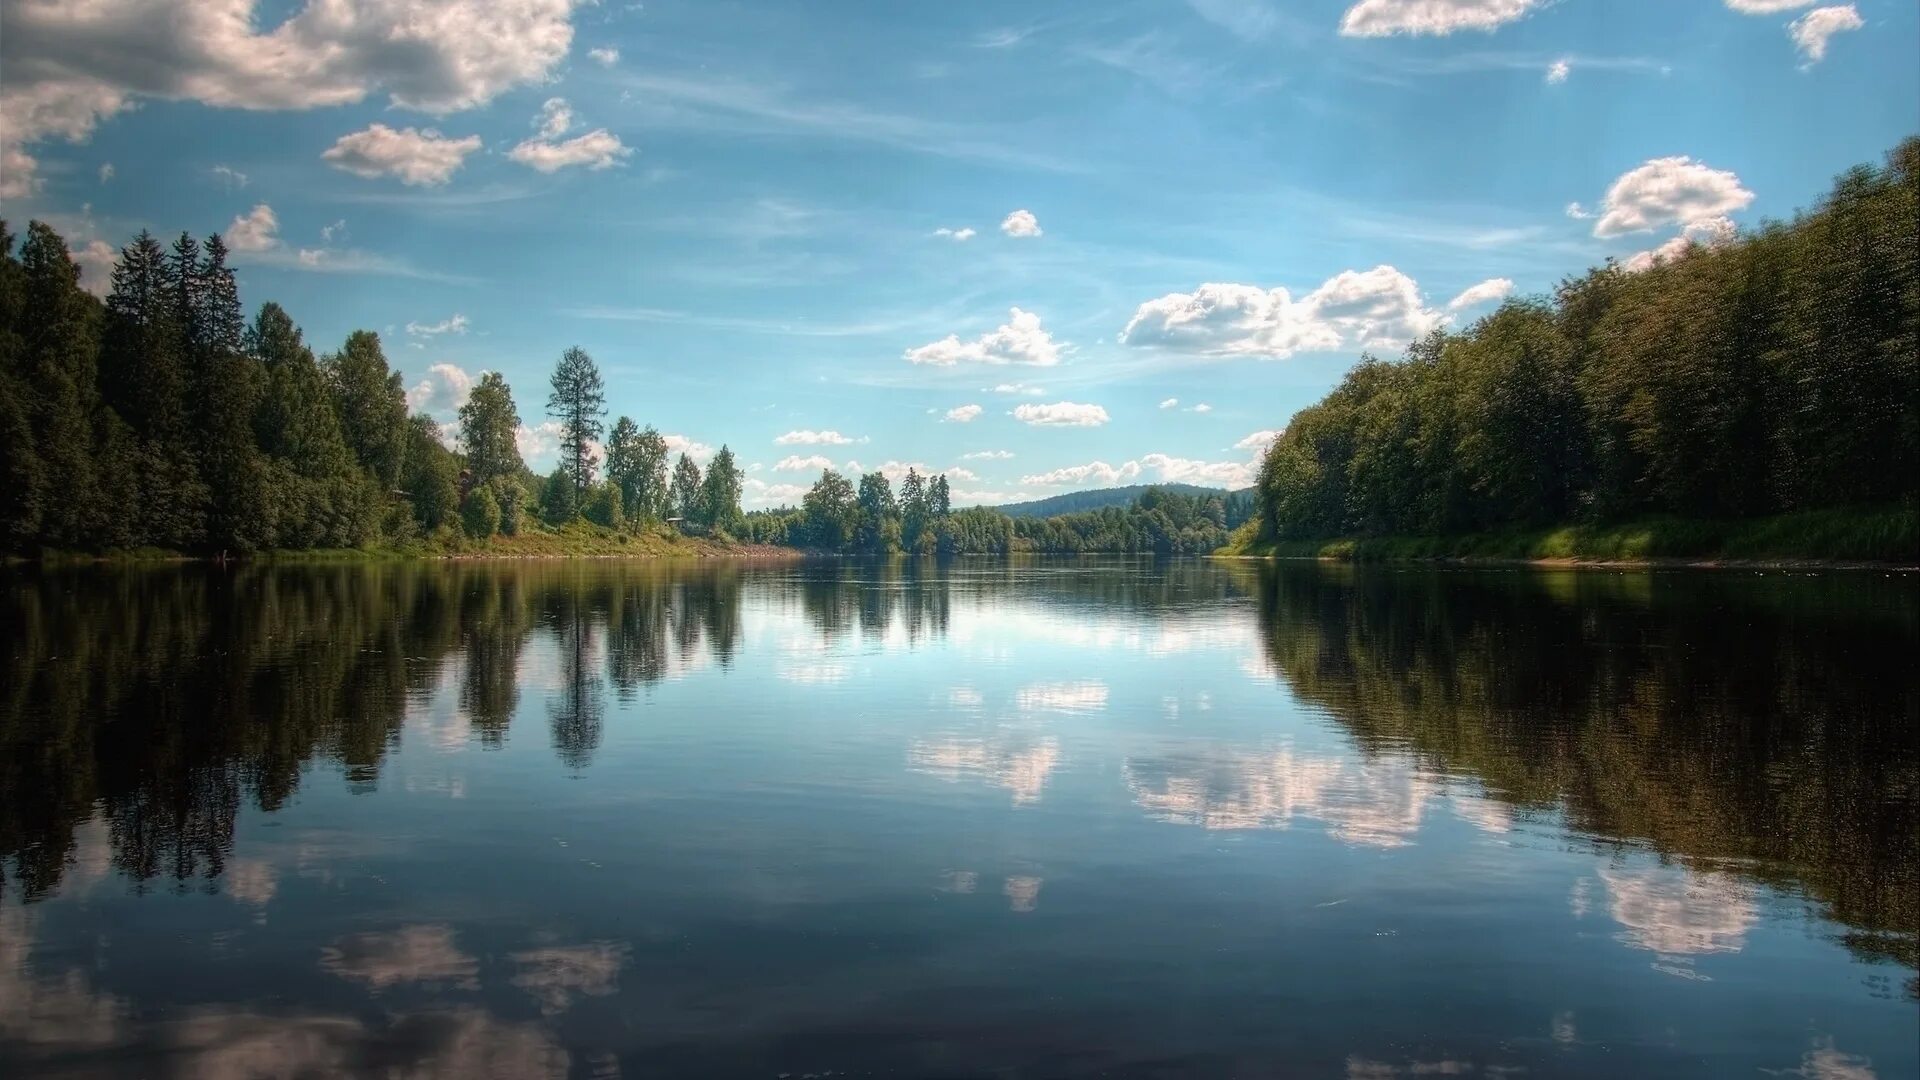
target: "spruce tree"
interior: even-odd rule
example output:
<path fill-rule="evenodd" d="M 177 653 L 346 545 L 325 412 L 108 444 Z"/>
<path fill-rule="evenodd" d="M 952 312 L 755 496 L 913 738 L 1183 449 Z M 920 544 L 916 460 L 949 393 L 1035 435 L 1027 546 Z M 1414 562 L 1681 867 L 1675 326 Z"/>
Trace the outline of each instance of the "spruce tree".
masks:
<path fill-rule="evenodd" d="M 459 411 L 460 444 L 467 458 L 467 466 L 474 484 L 487 484 L 499 478 L 516 476 L 525 468 L 516 442 L 520 419 L 508 385 L 498 372 L 485 372 Z"/>
<path fill-rule="evenodd" d="M 574 346 L 563 354 L 552 376 L 547 412 L 561 424 L 561 465 L 573 483 L 576 504 L 583 503 L 595 476 L 597 456 L 592 447 L 604 430 L 604 390 L 601 377 L 593 360 L 584 350 Z"/>
<path fill-rule="evenodd" d="M 98 546 L 97 534 L 103 523 L 92 451 L 91 415 L 97 396 L 97 303 L 79 288 L 79 271 L 71 259 L 65 242 L 48 224 L 32 221 L 21 252 L 24 303 L 21 331 L 29 417 L 38 439 L 39 453 L 49 496 L 43 503 L 41 529 L 50 543 L 84 550 Z"/>

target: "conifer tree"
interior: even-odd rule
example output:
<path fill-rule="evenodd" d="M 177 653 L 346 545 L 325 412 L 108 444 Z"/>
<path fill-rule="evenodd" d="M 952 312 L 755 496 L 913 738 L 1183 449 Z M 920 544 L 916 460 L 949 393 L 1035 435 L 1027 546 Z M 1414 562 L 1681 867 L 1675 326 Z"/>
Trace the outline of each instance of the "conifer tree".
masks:
<path fill-rule="evenodd" d="M 684 451 L 675 463 L 670 490 L 670 502 L 676 514 L 690 522 L 700 520 L 701 470 Z"/>
<path fill-rule="evenodd" d="M 498 372 L 485 372 L 459 411 L 460 444 L 467 458 L 467 466 L 475 485 L 488 484 L 500 478 L 518 476 L 525 467 L 518 448 L 517 437 L 521 422 L 509 386 Z"/>
<path fill-rule="evenodd" d="M 594 361 L 584 350 L 574 346 L 563 354 L 552 376 L 548 412 L 561 426 L 561 463 L 574 486 L 576 504 L 583 502 L 594 479 L 598 460 L 592 445 L 603 433 L 605 412 L 603 383 Z"/>

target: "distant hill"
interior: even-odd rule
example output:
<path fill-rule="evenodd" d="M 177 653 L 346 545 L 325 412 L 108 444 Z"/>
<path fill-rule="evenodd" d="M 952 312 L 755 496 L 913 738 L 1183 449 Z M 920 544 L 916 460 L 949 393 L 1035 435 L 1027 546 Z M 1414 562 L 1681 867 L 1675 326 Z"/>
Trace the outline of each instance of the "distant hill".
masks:
<path fill-rule="evenodd" d="M 1068 493 L 1031 501 L 1003 505 L 994 508 L 1012 517 L 1047 517 L 1111 507 L 1124 507 L 1133 503 L 1141 494 L 1154 487 L 1191 495 L 1228 495 L 1227 490 L 1180 483 L 1153 485 L 1135 485 Z"/>

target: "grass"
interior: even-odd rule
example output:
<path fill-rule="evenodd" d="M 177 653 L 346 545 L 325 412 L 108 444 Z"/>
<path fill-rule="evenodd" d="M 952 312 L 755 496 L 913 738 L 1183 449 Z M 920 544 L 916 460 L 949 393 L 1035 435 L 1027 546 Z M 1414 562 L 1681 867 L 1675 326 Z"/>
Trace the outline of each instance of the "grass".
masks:
<path fill-rule="evenodd" d="M 1554 528 L 1432 537 L 1371 537 L 1261 542 L 1249 526 L 1237 531 L 1222 554 L 1360 561 L 1450 560 L 1460 559 L 1643 562 L 1671 560 L 1873 562 L 1920 564 L 1920 509 L 1904 506 L 1818 510 L 1766 518 L 1732 521 L 1661 518 L 1611 525 L 1568 525 Z"/>

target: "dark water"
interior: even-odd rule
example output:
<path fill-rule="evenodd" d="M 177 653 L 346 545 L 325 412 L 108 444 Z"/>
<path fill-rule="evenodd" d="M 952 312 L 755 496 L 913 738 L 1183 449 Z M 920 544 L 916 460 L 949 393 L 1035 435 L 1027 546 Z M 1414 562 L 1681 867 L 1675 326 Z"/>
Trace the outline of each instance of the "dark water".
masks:
<path fill-rule="evenodd" d="M 1457 1075 L 1914 1077 L 1920 1069 L 1920 748 L 1920 584 L 1888 575 L 1369 571 L 1188 562 L 786 567 L 567 564 L 15 573 L 0 585 L 0 1076 L 267 1076 L 1340 1076 Z"/>

